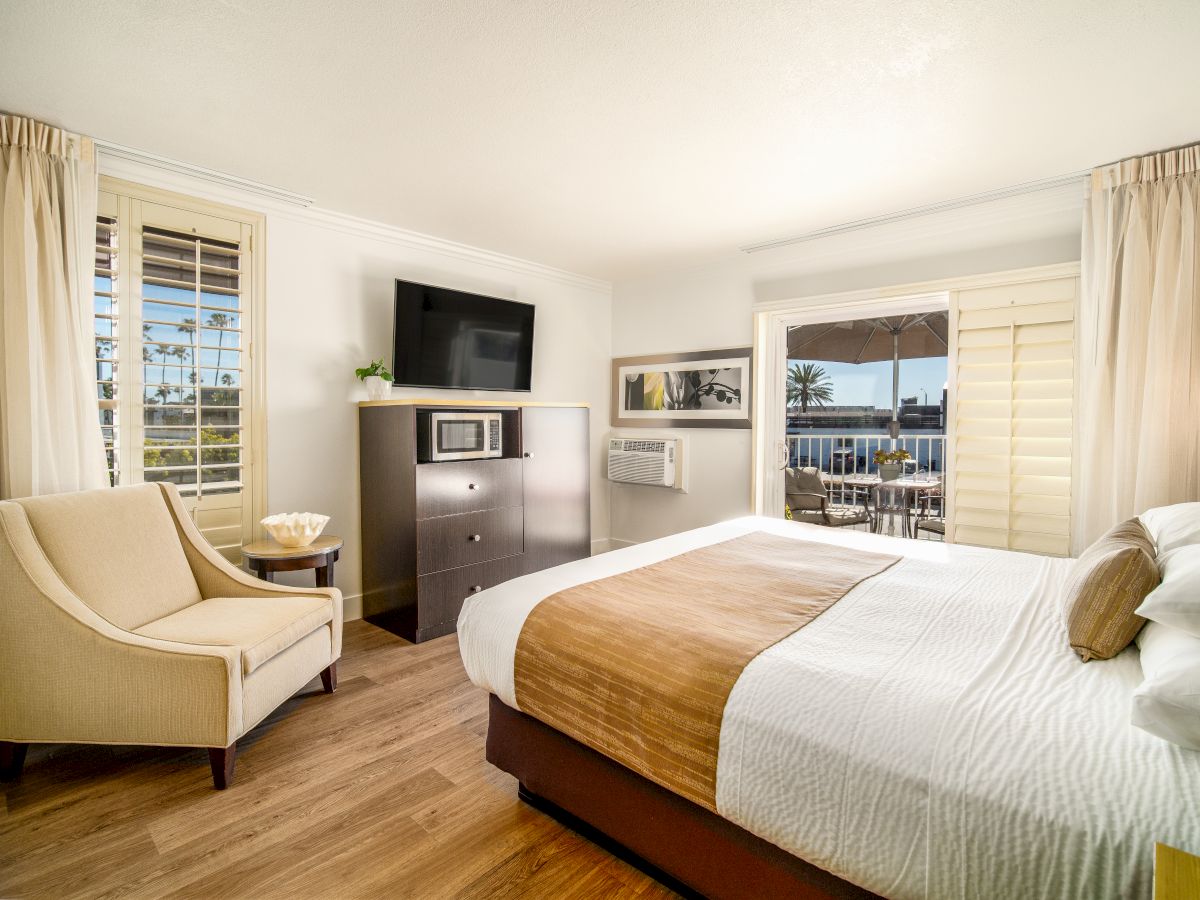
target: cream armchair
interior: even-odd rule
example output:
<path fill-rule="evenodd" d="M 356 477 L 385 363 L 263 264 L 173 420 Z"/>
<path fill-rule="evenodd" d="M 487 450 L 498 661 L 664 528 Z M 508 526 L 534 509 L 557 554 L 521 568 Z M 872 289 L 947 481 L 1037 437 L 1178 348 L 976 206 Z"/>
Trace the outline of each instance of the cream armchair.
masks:
<path fill-rule="evenodd" d="M 197 531 L 172 485 L 143 485 L 0 502 L 0 779 L 18 778 L 29 742 L 165 745 L 208 748 L 215 787 L 223 790 L 232 778 L 237 740 L 319 673 L 327 693 L 334 692 L 342 635 L 342 597 L 336 588 L 296 589 L 265 583 L 242 572 L 217 553 Z"/>

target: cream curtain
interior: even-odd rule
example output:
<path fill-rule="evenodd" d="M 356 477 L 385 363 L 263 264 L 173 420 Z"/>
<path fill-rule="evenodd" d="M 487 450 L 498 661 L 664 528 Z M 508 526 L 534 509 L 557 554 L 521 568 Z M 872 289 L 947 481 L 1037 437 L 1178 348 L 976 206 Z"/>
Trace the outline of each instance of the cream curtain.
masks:
<path fill-rule="evenodd" d="M 108 484 L 104 447 L 98 419 L 92 303 L 95 251 L 95 224 L 98 185 L 92 140 L 20 116 L 0 116 L 0 411 L 0 499 L 100 487 Z"/>
<path fill-rule="evenodd" d="M 1075 453 L 1079 466 L 1073 505 L 1072 549 L 1076 554 L 1115 523 L 1157 505 L 1200 499 L 1200 284 L 1196 270 L 1200 241 L 1200 144 L 1113 164 L 1093 171 L 1085 208 L 1077 352 L 1079 386 Z"/>

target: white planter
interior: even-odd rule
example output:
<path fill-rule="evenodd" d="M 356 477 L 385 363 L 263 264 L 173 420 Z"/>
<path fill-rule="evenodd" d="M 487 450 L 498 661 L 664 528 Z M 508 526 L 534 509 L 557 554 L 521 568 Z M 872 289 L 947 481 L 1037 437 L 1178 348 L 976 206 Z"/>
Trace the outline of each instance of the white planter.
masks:
<path fill-rule="evenodd" d="M 391 390 L 391 382 L 385 380 L 379 376 L 368 376 L 364 380 L 367 390 L 369 400 L 385 400 L 390 398 Z"/>
<path fill-rule="evenodd" d="M 900 477 L 902 473 L 902 467 L 900 463 L 886 463 L 878 465 L 878 473 L 883 482 L 891 481 Z"/>

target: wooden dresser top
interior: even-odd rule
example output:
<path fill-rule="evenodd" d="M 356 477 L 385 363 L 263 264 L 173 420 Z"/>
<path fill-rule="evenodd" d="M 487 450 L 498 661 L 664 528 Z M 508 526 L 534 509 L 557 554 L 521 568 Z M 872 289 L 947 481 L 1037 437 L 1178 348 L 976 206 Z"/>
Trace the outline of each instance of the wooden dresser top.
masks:
<path fill-rule="evenodd" d="M 358 401 L 359 408 L 383 406 L 413 406 L 455 408 L 474 407 L 501 408 L 535 407 L 590 408 L 590 404 L 585 402 L 565 402 L 506 400 L 502 399 L 486 400 L 472 398 L 452 401 L 448 400 L 421 398 L 395 398 L 386 400 L 374 400 Z"/>

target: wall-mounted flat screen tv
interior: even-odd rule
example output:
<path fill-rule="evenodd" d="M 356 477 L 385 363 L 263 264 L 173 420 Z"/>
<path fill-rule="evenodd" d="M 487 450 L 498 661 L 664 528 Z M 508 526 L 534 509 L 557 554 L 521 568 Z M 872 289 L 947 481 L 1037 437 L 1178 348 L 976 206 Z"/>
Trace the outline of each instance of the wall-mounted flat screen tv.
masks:
<path fill-rule="evenodd" d="M 395 287 L 394 346 L 393 366 L 394 384 L 420 387 L 530 392 L 531 382 L 535 306 L 528 304 L 397 279 Z"/>

